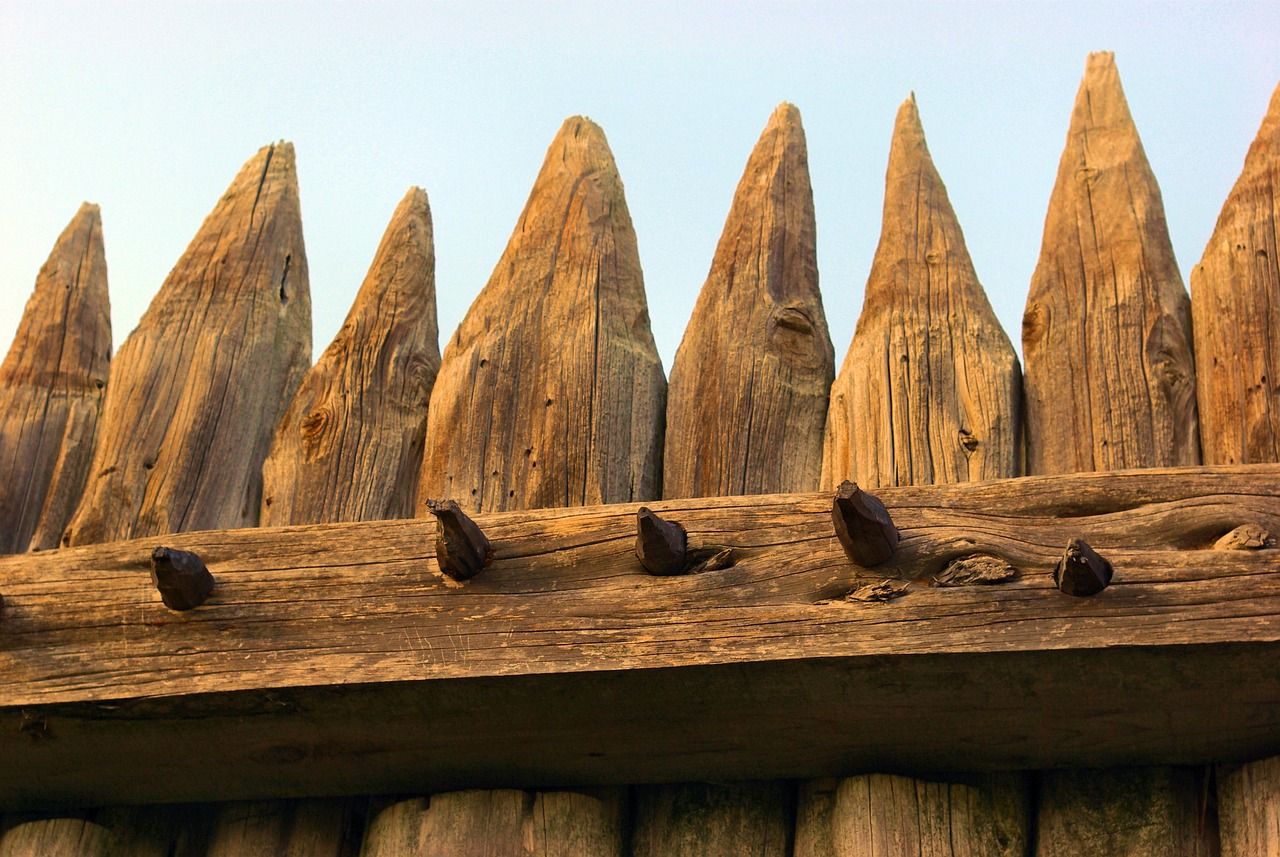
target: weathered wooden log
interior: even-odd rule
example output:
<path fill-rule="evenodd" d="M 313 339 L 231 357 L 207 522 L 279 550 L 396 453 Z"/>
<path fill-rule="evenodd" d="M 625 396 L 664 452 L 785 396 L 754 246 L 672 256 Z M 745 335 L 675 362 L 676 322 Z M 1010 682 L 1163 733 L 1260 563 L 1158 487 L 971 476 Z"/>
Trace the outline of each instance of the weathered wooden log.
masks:
<path fill-rule="evenodd" d="M 562 507 L 652 499 L 660 495 L 665 379 L 650 328 L 636 241 L 617 169 L 601 128 L 582 117 L 567 119 L 551 145 L 521 217 L 493 274 L 446 347 L 429 407 L 428 428 L 418 493 L 420 517 L 428 499 L 455 499 L 467 511 Z"/>
<path fill-rule="evenodd" d="M 263 469 L 262 526 L 412 517 L 430 393 L 440 364 L 436 316 L 433 233 L 427 195 L 420 188 L 411 188 L 394 212 L 372 264 L 341 330 L 307 375 L 282 419 Z"/>
<path fill-rule="evenodd" d="M 1024 777 L 972 774 L 933 781 L 881 774 L 859 777 L 810 781 L 802 787 L 794 857 L 897 857 L 901 855 L 985 855 L 989 857 L 1024 857 L 1029 846 L 1029 804 Z"/>
<path fill-rule="evenodd" d="M 6 601 L 0 648 L 0 808 L 346 793 L 425 793 L 448 789 L 832 776 L 855 770 L 964 770 L 1242 761 L 1280 753 L 1280 551 L 1212 549 L 1218 538 L 1244 523 L 1280 532 L 1279 464 L 1041 477 L 878 490 L 902 537 L 894 556 L 875 570 L 906 590 L 888 603 L 845 601 L 868 575 L 846 559 L 832 529 L 828 493 L 654 502 L 654 511 L 681 522 L 694 540 L 731 546 L 736 562 L 726 569 L 673 577 L 651 577 L 634 558 L 636 505 L 478 515 L 496 550 L 492 566 L 466 584 L 449 582 L 435 569 L 433 519 L 165 535 L 163 544 L 199 553 L 219 582 L 206 604 L 179 614 L 164 609 L 149 580 L 149 557 L 159 538 L 0 558 L 0 587 Z M 1050 574 L 1070 536 L 1085 536 L 1117 569 L 1114 583 L 1093 599 L 1066 598 Z M 928 582 L 957 558 L 979 554 L 1005 559 L 1018 576 L 998 586 L 933 587 Z M 1044 723 L 1059 723 L 1070 710 L 1070 740 Z"/>
<path fill-rule="evenodd" d="M 1219 766 L 1216 772 L 1218 817 L 1220 824 L 1222 857 L 1250 857 L 1280 853 L 1280 757 L 1274 757 L 1238 766 Z"/>
<path fill-rule="evenodd" d="M 637 793 L 631 848 L 632 857 L 700 857 L 707 855 L 758 855 L 762 857 L 790 857 L 794 822 L 794 784 L 785 780 L 716 785 L 697 783 L 640 788 Z"/>
<path fill-rule="evenodd" d="M 846 478 L 866 487 L 966 481 L 1019 475 L 1021 377 L 1017 357 L 982 288 L 965 245 L 962 230 L 928 150 L 914 97 L 902 103 L 896 118 L 886 178 L 882 231 L 854 337 L 832 390 L 825 439 L 821 486 L 833 489 Z"/>
<path fill-rule="evenodd" d="M 1276 236 L 1280 230 L 1280 90 L 1277 86 L 1256 138 L 1247 153 L 1242 172 L 1226 201 L 1200 263 L 1191 272 L 1191 284 L 1198 394 L 1204 460 L 1207 464 L 1280 462 L 1280 336 L 1280 245 Z"/>
<path fill-rule="evenodd" d="M 306 373 L 311 347 L 310 299 L 292 144 L 280 143 L 266 147 L 246 163 L 209 216 L 114 359 L 88 481 L 82 499 L 63 537 L 64 544 L 77 545 L 197 529 L 253 526 L 257 523 L 261 496 L 261 468 L 280 415 Z"/>
<path fill-rule="evenodd" d="M 834 368 L 834 356 L 818 286 L 814 211 L 804 134 L 798 109 L 785 102 L 773 112 L 744 170 L 708 274 L 672 366 L 667 410 L 663 494 L 667 499 L 817 490 L 821 464 L 823 431 Z"/>
<path fill-rule="evenodd" d="M 1160 192 L 1141 145 L 1111 53 L 1091 53 L 1077 97 L 1047 214 L 1040 257 L 1031 284 L 1022 329 L 1025 372 L 1027 473 L 1048 474 L 1149 466 L 1192 465 L 1200 461 L 1189 302 L 1170 243 Z"/>
<path fill-rule="evenodd" d="M 116 843 L 109 829 L 95 822 L 89 813 L 50 818 L 42 817 L 8 817 L 0 821 L 0 857 L 110 857 L 119 853 L 115 848 Z"/>
<path fill-rule="evenodd" d="M 358 854 L 363 827 L 360 809 L 366 800 L 329 799 L 323 800 L 248 802 L 223 803 L 207 808 L 211 816 L 207 823 L 206 837 L 196 853 L 208 857 L 353 857 Z"/>
<path fill-rule="evenodd" d="M 0 483 L 0 553 L 17 553 L 29 549 L 55 547 L 84 487 L 93 450 L 99 412 L 108 375 L 111 352 L 110 312 L 101 219 L 98 206 L 85 203 L 66 227 L 40 271 L 7 356 L 0 368 Z"/>

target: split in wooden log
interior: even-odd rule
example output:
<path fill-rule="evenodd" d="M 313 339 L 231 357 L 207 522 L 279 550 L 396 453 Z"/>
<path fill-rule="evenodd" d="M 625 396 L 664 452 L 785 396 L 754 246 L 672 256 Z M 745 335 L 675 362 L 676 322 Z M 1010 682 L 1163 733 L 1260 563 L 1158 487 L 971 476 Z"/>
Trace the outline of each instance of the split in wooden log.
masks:
<path fill-rule="evenodd" d="M 685 572 L 688 552 L 687 534 L 684 528 L 677 522 L 664 520 L 646 507 L 640 507 L 637 511 L 637 533 L 635 547 L 636 556 L 647 571 L 652 574 L 662 576 L 676 575 Z"/>
<path fill-rule="evenodd" d="M 204 563 L 196 553 L 161 546 L 154 549 L 151 555 L 151 575 L 152 583 L 160 593 L 164 604 L 171 609 L 181 611 L 193 609 L 203 604 L 214 588 L 214 580 Z"/>
<path fill-rule="evenodd" d="M 63 530 L 81 496 L 89 469 L 111 356 L 110 312 L 101 219 L 98 206 L 85 203 L 66 227 L 40 271 L 11 346 L 0 369 L 0 473 L 0 554 L 57 547 Z"/>
<path fill-rule="evenodd" d="M 914 95 L 898 109 L 886 175 L 882 230 L 854 337 L 832 390 L 826 425 L 821 487 L 833 489 L 845 478 L 869 487 L 966 481 L 1018 476 L 1021 435 L 1021 374 L 1014 348 L 995 316 L 968 254 L 960 224 L 926 144 Z"/>
<path fill-rule="evenodd" d="M 1095 595 L 1106 588 L 1111 584 L 1114 573 L 1111 563 L 1097 553 L 1082 539 L 1073 537 L 1055 568 L 1053 574 L 1055 584 L 1061 592 L 1070 595 L 1084 597 Z"/>
<path fill-rule="evenodd" d="M 1203 256 L 1190 275 L 1199 408 L 1204 460 L 1207 464 L 1280 462 L 1280 337 L 1275 336 L 1280 327 L 1280 236 L 1280 90 L 1277 86 L 1256 137 L 1248 151 L 1241 174 L 1225 202 Z"/>
<path fill-rule="evenodd" d="M 833 501 L 831 513 L 836 535 L 847 556 L 854 562 L 863 567 L 872 567 L 882 564 L 892 556 L 899 543 L 899 533 L 883 503 L 875 496 L 863 491 L 847 479 L 839 487 Z"/>
<path fill-rule="evenodd" d="M 1147 160 L 1123 92 L 1112 53 L 1091 53 L 1076 99 L 1046 218 L 1040 257 L 1032 279 L 1022 329 L 1025 370 L 1027 473 L 1046 474 L 1200 463 L 1189 300 L 1170 243 L 1159 188 Z"/>
<path fill-rule="evenodd" d="M 246 163 L 174 267 L 147 310 L 114 359 L 99 428 L 99 438 L 84 494 L 63 538 L 68 546 L 202 529 L 255 526 L 259 517 L 262 464 L 280 416 L 305 374 L 311 351 L 310 299 L 292 144 L 280 143 L 266 147 Z"/>
<path fill-rule="evenodd" d="M 840 601 L 862 574 L 832 538 L 830 493 L 657 502 L 654 511 L 680 519 L 693 543 L 723 542 L 738 560 L 722 572 L 654 580 L 634 559 L 636 505 L 501 513 L 476 518 L 498 547 L 493 565 L 463 588 L 421 570 L 434 560 L 435 521 L 412 520 L 202 532 L 165 537 L 165 544 L 216 561 L 219 597 L 182 616 L 136 609 L 153 597 L 146 570 L 154 539 L 36 554 L 0 557 L 0 587 L 7 599 L 0 656 L 0 754 L 11 771 L 40 771 L 39 780 L 0 776 L 0 808 L 274 797 L 319 793 L 408 794 L 457 789 L 847 775 L 852 769 L 960 770 L 1242 761 L 1280 754 L 1280 623 L 1259 620 L 1280 613 L 1280 553 L 1211 550 L 1215 539 L 1243 519 L 1280 529 L 1280 464 L 1091 474 L 879 490 L 902 538 L 888 565 L 898 580 L 930 579 L 956 558 L 985 552 L 1018 569 L 1018 579 L 992 588 L 914 586 L 905 598 L 873 605 Z M 1123 571 L 1102 599 L 1063 598 L 1047 573 L 1073 534 L 1086 531 Z M 25 712 L 44 719 L 46 740 L 18 730 Z M 1070 709 L 1073 741 L 1043 726 Z M 91 579 L 94 598 L 68 602 Z"/>
<path fill-rule="evenodd" d="M 426 501 L 426 509 L 437 518 L 436 544 L 436 559 L 442 573 L 456 581 L 468 580 L 492 562 L 494 554 L 490 541 L 472 519 L 466 515 L 455 501 L 450 499 L 441 501 L 431 500 Z"/>
<path fill-rule="evenodd" d="M 579 116 L 566 121 L 552 143 L 525 208 L 494 273 L 447 344 L 430 404 L 417 514 L 425 517 L 424 498 L 453 496 L 470 512 L 559 507 L 651 500 L 659 496 L 666 384 L 650 328 L 636 241 L 616 165 L 600 127 Z"/>
<path fill-rule="evenodd" d="M 437 336 L 433 235 L 427 194 L 419 188 L 411 188 L 395 210 L 372 264 L 341 330 L 307 375 L 279 425 L 263 470 L 264 483 L 261 519 L 262 526 L 411 517 L 422 452 L 429 397 L 440 363 Z"/>
<path fill-rule="evenodd" d="M 798 109 L 786 102 L 776 108 L 752 152 L 739 183 L 713 261 L 672 366 L 667 411 L 662 494 L 669 499 L 817 490 L 822 457 L 822 438 L 835 361 L 818 285 L 814 212 L 804 134 Z"/>

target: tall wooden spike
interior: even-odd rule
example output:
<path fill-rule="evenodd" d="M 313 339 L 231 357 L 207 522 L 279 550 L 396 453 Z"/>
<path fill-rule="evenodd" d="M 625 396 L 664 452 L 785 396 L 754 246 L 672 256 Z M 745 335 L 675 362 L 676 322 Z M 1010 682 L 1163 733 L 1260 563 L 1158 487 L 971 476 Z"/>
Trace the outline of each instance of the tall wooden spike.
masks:
<path fill-rule="evenodd" d="M 0 482 L 0 553 L 18 553 L 29 548 L 54 548 L 80 497 L 88 472 L 111 355 L 110 312 L 101 219 L 98 206 L 84 203 L 59 237 L 41 270 L 8 354 L 0 368 L 0 471 L 6 475 Z"/>
<path fill-rule="evenodd" d="M 437 335 L 432 222 L 426 192 L 412 187 L 398 205 L 342 329 L 309 372 L 281 421 L 263 469 L 262 526 L 412 517 L 429 397 L 440 363 Z"/>
<path fill-rule="evenodd" d="M 815 490 L 818 484 L 827 401 L 834 371 L 834 356 L 818 286 L 814 211 L 805 140 L 798 109 L 784 102 L 773 112 L 746 165 L 708 275 L 672 367 L 667 410 L 663 492 L 668 499 Z"/>
<path fill-rule="evenodd" d="M 660 491 L 665 380 L 650 328 L 637 247 L 618 172 L 601 128 L 579 116 L 566 121 L 552 143 L 521 218 L 491 278 L 446 346 L 431 403 L 416 513 L 423 517 L 428 498 L 452 498 L 473 512 L 655 499 Z"/>
<path fill-rule="evenodd" d="M 833 389 L 826 429 L 822 486 L 830 490 L 847 478 L 867 487 L 957 482 L 1017 476 L 1019 468 L 1021 375 L 1015 351 L 995 316 L 975 272 L 959 223 L 927 147 L 913 95 L 899 107 L 887 171 L 882 233 L 866 289 L 863 310 L 851 345 Z"/>
<path fill-rule="evenodd" d="M 1189 301 L 1173 254 L 1158 186 L 1148 163 L 1126 102 L 1112 53 L 1091 53 L 1077 97 L 1047 214 L 1040 258 L 1033 277 L 1023 323 L 1023 345 L 1025 361 L 1027 471 L 1033 475 L 1139 467 L 1199 464 L 1200 459 Z"/>
<path fill-rule="evenodd" d="M 65 545 L 86 544 L 181 531 L 249 526 L 257 524 L 261 490 L 261 467 L 279 417 L 306 372 L 310 353 L 310 299 L 292 144 L 281 143 L 264 148 L 246 164 L 206 220 L 115 359 L 101 421 L 100 434 L 84 496 L 64 536 Z"/>
<path fill-rule="evenodd" d="M 1280 90 L 1278 86 L 1236 183 L 1223 206 L 1213 234 L 1191 278 L 1198 397 L 1205 464 L 1280 462 L 1280 239 Z"/>

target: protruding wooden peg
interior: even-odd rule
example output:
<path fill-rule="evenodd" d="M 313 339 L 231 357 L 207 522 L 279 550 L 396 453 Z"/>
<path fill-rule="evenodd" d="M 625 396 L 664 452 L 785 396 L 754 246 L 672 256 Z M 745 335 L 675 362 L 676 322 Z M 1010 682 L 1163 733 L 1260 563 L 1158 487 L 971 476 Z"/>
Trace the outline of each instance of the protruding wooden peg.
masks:
<path fill-rule="evenodd" d="M 860 489 L 853 482 L 846 480 L 840 484 L 833 502 L 832 515 L 836 535 L 849 558 L 861 567 L 870 567 L 882 563 L 891 557 L 899 542 L 899 534 L 884 504 L 876 497 Z"/>
<path fill-rule="evenodd" d="M 1069 543 L 1063 556 L 1055 568 L 1053 574 L 1055 583 L 1061 592 L 1074 596 L 1091 596 L 1100 592 L 1110 584 L 1114 571 L 1111 564 L 1092 549 L 1083 539 L 1073 538 Z"/>
<path fill-rule="evenodd" d="M 494 553 L 490 542 L 475 522 L 466 515 L 453 499 L 427 501 L 426 506 L 437 517 L 436 557 L 441 572 L 455 581 L 467 581 L 492 562 Z"/>
<path fill-rule="evenodd" d="M 637 510 L 637 535 L 635 549 L 637 557 L 646 570 L 654 575 L 663 576 L 677 575 L 684 572 L 687 564 L 688 550 L 687 534 L 685 528 L 677 522 L 664 520 L 647 508 L 642 507 Z"/>
<path fill-rule="evenodd" d="M 214 578 L 196 553 L 160 546 L 154 549 L 151 556 L 152 567 L 151 576 L 153 583 L 159 591 L 165 605 L 174 610 L 190 610 L 203 604 L 214 587 Z"/>

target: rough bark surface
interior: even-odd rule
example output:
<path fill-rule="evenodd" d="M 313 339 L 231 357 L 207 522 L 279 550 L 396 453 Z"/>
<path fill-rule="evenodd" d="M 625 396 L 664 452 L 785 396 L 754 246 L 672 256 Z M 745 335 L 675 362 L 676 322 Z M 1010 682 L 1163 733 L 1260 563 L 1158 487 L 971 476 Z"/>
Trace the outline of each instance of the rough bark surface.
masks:
<path fill-rule="evenodd" d="M 1187 768 L 1124 768 L 1045 771 L 1040 776 L 1035 855 L 1039 857 L 1092 857 L 1096 855 L 1128 855 L 1132 857 L 1217 857 L 1217 830 L 1206 804 L 1206 790 L 1200 771 Z"/>
<path fill-rule="evenodd" d="M 672 367 L 667 407 L 663 493 L 668 498 L 738 495 L 817 490 L 821 463 L 823 431 L 835 360 L 818 287 L 814 212 L 804 134 L 798 109 L 785 102 L 775 110 L 755 147 L 738 186 L 715 256 Z"/>
<path fill-rule="evenodd" d="M 625 804 L 620 789 L 595 793 L 573 792 L 529 792 L 518 790 L 492 790 L 448 793 L 396 802 L 379 812 L 366 831 L 361 857 L 454 857 L 461 854 L 482 857 L 624 857 Z"/>
<path fill-rule="evenodd" d="M 1192 270 L 1191 283 L 1199 409 L 1205 463 L 1255 463 L 1280 461 L 1280 205 L 1280 90 L 1277 86 L 1261 126 L 1247 154 L 1241 174 L 1226 201 L 1200 263 Z"/>
<path fill-rule="evenodd" d="M 311 347 L 310 299 L 292 144 L 280 143 L 266 147 L 246 163 L 175 266 L 141 320 L 116 354 L 99 427 L 99 438 L 82 500 L 64 536 L 64 544 L 77 545 L 189 530 L 255 526 L 261 498 L 261 467 L 280 416 L 307 371 Z"/>
<path fill-rule="evenodd" d="M 411 517 L 422 451 L 429 397 L 440 363 L 437 332 L 432 225 L 426 192 L 412 187 L 397 208 L 342 329 L 309 372 L 280 423 L 263 469 L 262 526 Z"/>
<path fill-rule="evenodd" d="M 1046 474 L 1199 463 L 1199 443 L 1189 301 L 1172 251 L 1159 190 L 1132 120 L 1111 53 L 1091 53 L 1077 97 L 1047 214 L 1040 257 L 1031 283 L 1022 332 L 1025 363 L 1027 473 Z"/>
<path fill-rule="evenodd" d="M 1239 766 L 1220 766 L 1217 771 L 1217 802 L 1221 836 L 1221 857 L 1254 857 L 1258 855 L 1280 854 L 1280 756 Z"/>
<path fill-rule="evenodd" d="M 1023 857 L 1027 852 L 1029 836 L 1029 803 L 1024 779 L 1006 774 L 970 775 L 945 781 L 933 781 L 878 774 L 843 779 L 810 781 L 801 788 L 794 857 L 981 857 Z"/>
<path fill-rule="evenodd" d="M 659 496 L 666 384 L 650 328 L 636 241 L 617 169 L 601 128 L 578 116 L 565 122 L 551 145 L 521 218 L 494 273 L 447 345 L 431 399 L 417 513 L 426 515 L 425 500 L 453 498 L 469 511 L 561 507 L 652 499 Z"/>
<path fill-rule="evenodd" d="M 784 780 L 733 784 L 687 784 L 638 789 L 631 854 L 635 857 L 702 857 L 706 855 L 758 855 L 762 857 L 790 857 L 794 808 L 794 783 Z"/>
<path fill-rule="evenodd" d="M 0 501 L 0 553 L 17 553 L 32 548 L 55 548 L 85 486 L 111 355 L 110 311 L 101 219 L 98 206 L 85 203 L 66 227 L 40 271 L 11 347 L 0 369 Z"/>
<path fill-rule="evenodd" d="M 855 334 L 833 390 L 827 419 L 821 485 L 831 489 L 847 478 L 864 487 L 957 482 L 1016 476 L 1019 471 L 1021 376 L 1017 357 L 978 280 L 957 218 L 928 151 L 914 96 L 898 110 L 887 172 L 882 231 Z"/>

